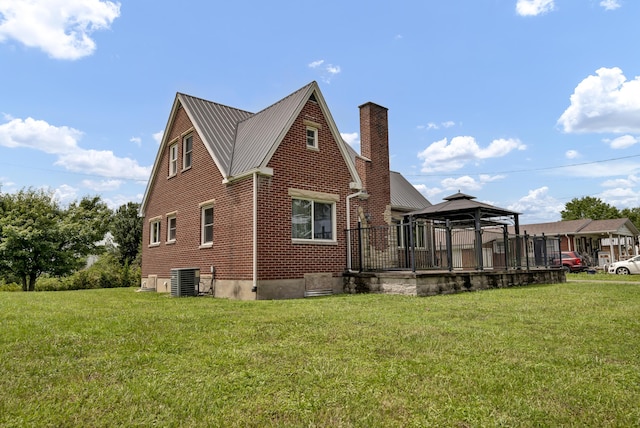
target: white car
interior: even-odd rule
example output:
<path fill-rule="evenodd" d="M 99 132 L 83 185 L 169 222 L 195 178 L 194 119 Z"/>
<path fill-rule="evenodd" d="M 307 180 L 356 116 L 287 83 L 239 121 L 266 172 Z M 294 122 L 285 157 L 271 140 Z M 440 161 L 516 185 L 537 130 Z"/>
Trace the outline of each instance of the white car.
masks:
<path fill-rule="evenodd" d="M 634 274 L 640 274 L 640 256 L 636 256 L 627 260 L 611 263 L 608 267 L 608 273 L 613 274 L 625 275 Z"/>

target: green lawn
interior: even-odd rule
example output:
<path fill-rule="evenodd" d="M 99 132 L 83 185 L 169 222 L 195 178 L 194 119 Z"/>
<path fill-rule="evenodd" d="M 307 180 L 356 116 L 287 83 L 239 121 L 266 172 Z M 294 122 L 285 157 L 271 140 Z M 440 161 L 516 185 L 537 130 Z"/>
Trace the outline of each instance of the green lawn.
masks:
<path fill-rule="evenodd" d="M 0 294 L 0 426 L 111 426 L 195 426 L 406 427 L 441 426 L 464 427 L 511 426 L 640 426 L 640 284 L 579 283 L 496 290 L 425 298 L 378 295 L 346 295 L 300 300 L 245 302 L 206 298 L 177 298 L 125 289 Z"/>

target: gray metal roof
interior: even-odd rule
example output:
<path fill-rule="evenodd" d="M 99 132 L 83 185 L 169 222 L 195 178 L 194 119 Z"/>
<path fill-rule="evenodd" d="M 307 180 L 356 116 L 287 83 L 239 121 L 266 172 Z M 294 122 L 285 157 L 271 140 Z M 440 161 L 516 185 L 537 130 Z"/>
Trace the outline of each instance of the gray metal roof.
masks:
<path fill-rule="evenodd" d="M 473 200 L 476 198 L 459 192 L 448 197 L 444 198 L 444 202 L 419 210 L 407 214 L 416 217 L 438 220 L 469 221 L 474 218 L 475 215 L 479 210 L 481 219 L 487 219 L 508 216 L 518 216 L 520 213 L 504 209 Z"/>
<path fill-rule="evenodd" d="M 265 165 L 270 155 L 280 143 L 301 109 L 308 99 L 317 85 L 314 81 L 256 114 L 239 123 L 233 151 L 229 175 L 234 176 Z"/>
<path fill-rule="evenodd" d="M 237 123 L 252 116 L 252 113 L 184 94 L 178 93 L 177 98 L 182 105 L 205 145 L 213 157 L 223 176 L 227 176 L 229 172 L 232 156 Z"/>
<path fill-rule="evenodd" d="M 428 207 L 432 205 L 423 195 L 398 172 L 390 171 L 390 180 L 391 202 L 392 208 L 402 211 L 410 211 Z"/>

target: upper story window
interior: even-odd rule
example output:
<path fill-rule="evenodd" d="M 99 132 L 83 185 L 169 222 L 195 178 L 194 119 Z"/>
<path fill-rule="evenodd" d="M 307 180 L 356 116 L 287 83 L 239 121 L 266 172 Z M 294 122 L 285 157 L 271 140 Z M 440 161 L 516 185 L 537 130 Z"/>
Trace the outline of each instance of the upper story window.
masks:
<path fill-rule="evenodd" d="M 306 144 L 308 148 L 317 149 L 318 149 L 318 129 L 314 127 L 310 126 L 306 126 Z"/>
<path fill-rule="evenodd" d="M 211 246 L 213 243 L 213 229 L 214 213 L 214 209 L 213 205 L 210 204 L 201 206 L 201 246 Z"/>
<path fill-rule="evenodd" d="M 335 218 L 336 214 L 334 202 L 328 202 L 294 198 L 292 201 L 292 216 L 291 220 L 292 226 L 292 239 L 297 240 L 324 241 L 335 241 Z"/>
<path fill-rule="evenodd" d="M 167 243 L 172 243 L 176 241 L 176 236 L 177 222 L 175 214 L 174 214 L 167 217 Z"/>
<path fill-rule="evenodd" d="M 172 144 L 169 148 L 169 176 L 173 176 L 177 174 L 178 166 L 178 144 Z"/>
<path fill-rule="evenodd" d="M 182 166 L 184 170 L 191 168 L 192 164 L 193 139 L 193 135 L 191 134 L 183 137 L 183 162 Z"/>
<path fill-rule="evenodd" d="M 160 240 L 161 220 L 158 218 L 159 219 L 154 219 L 150 221 L 150 238 L 149 245 L 158 245 L 160 242 Z"/>

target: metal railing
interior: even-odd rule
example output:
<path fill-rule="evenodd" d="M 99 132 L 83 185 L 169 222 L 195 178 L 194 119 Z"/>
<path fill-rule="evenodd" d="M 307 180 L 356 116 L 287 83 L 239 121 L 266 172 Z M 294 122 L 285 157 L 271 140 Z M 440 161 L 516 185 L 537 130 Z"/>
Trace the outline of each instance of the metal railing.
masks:
<path fill-rule="evenodd" d="M 358 228 L 346 230 L 347 243 L 351 247 L 347 252 L 347 269 L 359 272 L 405 270 L 411 271 L 434 270 L 504 270 L 521 269 L 560 268 L 560 236 L 538 236 L 509 234 L 506 226 L 485 228 L 478 230 L 466 227 L 454 227 L 414 221 L 386 226 L 363 227 L 359 223 Z"/>

